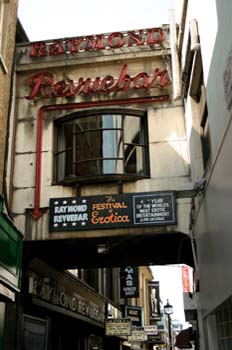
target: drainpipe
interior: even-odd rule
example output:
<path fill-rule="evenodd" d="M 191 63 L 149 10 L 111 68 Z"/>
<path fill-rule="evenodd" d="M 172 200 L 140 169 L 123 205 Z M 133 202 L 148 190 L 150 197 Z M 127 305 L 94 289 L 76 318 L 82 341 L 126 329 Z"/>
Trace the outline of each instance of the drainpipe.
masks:
<path fill-rule="evenodd" d="M 188 0 L 182 0 L 182 7 L 180 23 L 179 27 L 178 40 L 177 47 L 178 45 L 179 58 L 181 55 L 181 51 L 182 51 L 184 35 L 186 22 L 187 9 L 188 5 Z"/>
<path fill-rule="evenodd" d="M 169 10 L 169 14 L 170 34 L 170 41 L 171 57 L 172 73 L 173 93 L 173 100 L 175 101 L 181 98 L 181 92 L 180 71 L 180 66 L 178 54 L 177 43 L 177 35 L 175 18 L 175 14 L 174 10 Z"/>

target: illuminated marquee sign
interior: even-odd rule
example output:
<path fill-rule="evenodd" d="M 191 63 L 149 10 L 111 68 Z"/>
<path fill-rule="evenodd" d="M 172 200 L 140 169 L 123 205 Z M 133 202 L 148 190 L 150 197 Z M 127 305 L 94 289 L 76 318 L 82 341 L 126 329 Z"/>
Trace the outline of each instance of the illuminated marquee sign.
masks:
<path fill-rule="evenodd" d="M 60 231 L 72 231 L 96 229 L 144 226 L 161 225 L 171 225 L 176 224 L 176 205 L 175 192 L 156 192 L 152 193 L 145 193 L 125 194 L 78 197 L 58 198 L 50 199 L 50 204 L 49 229 L 51 232 Z"/>
<path fill-rule="evenodd" d="M 113 49 L 120 48 L 124 46 L 131 47 L 131 46 L 152 45 L 159 45 L 163 41 L 164 37 L 163 30 L 160 28 L 153 28 L 144 30 L 123 32 L 115 32 L 108 34 L 103 34 L 87 36 L 83 36 L 64 39 L 55 40 L 51 42 L 47 42 L 43 41 L 37 42 L 32 43 L 29 54 L 31 58 L 38 57 L 65 55 L 69 54 L 74 55 L 79 52 L 90 51 L 97 51 L 105 49 Z"/>
<path fill-rule="evenodd" d="M 122 68 L 117 79 L 109 75 L 108 75 L 103 78 L 97 77 L 94 79 L 89 78 L 85 79 L 81 77 L 79 79 L 76 83 L 72 80 L 64 81 L 64 80 L 56 82 L 54 80 L 53 74 L 48 72 L 43 72 L 37 73 L 30 77 L 28 81 L 28 84 L 31 89 L 30 94 L 25 98 L 32 100 L 38 97 L 48 98 L 55 97 L 74 97 L 81 92 L 84 94 L 103 93 L 108 93 L 120 91 L 126 91 L 131 88 L 140 89 L 162 88 L 170 84 L 170 82 L 167 70 L 154 69 L 153 75 L 149 76 L 146 72 L 142 72 L 132 77 L 127 73 L 127 63 Z"/>

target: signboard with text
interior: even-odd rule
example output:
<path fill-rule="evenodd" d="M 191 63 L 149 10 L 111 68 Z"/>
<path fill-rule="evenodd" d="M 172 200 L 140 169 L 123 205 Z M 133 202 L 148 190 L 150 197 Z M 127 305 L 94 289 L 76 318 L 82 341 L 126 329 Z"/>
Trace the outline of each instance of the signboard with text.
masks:
<path fill-rule="evenodd" d="M 130 318 L 133 326 L 142 327 L 144 322 L 143 321 L 143 308 L 138 306 L 125 306 L 125 317 Z"/>
<path fill-rule="evenodd" d="M 150 319 L 154 319 L 158 320 L 161 318 L 160 307 L 160 300 L 159 285 L 159 281 L 149 281 L 148 283 L 148 287 L 150 312 Z"/>
<path fill-rule="evenodd" d="M 147 338 L 147 337 L 144 332 L 144 328 L 142 327 L 135 327 L 132 329 L 132 333 L 131 336 L 128 337 L 128 341 L 131 342 L 144 342 Z"/>
<path fill-rule="evenodd" d="M 172 225 L 176 224 L 176 203 L 175 192 L 170 192 L 165 192 L 138 193 L 130 194 L 122 194 L 94 196 L 76 197 L 54 198 L 50 199 L 50 203 L 49 228 L 50 232 L 63 231 L 72 231 L 98 229 L 133 227 L 159 225 Z"/>
<path fill-rule="evenodd" d="M 120 271 L 120 297 L 123 298 L 138 298 L 139 296 L 139 284 L 138 271 L 138 267 L 126 266 L 125 268 L 121 268 Z"/>
<path fill-rule="evenodd" d="M 147 335 L 157 335 L 158 333 L 158 326 L 156 325 L 145 325 L 144 328 L 144 333 Z"/>
<path fill-rule="evenodd" d="M 107 319 L 105 325 L 106 328 L 105 331 L 106 336 L 127 336 L 131 335 L 132 329 L 131 320 L 129 319 L 124 318 L 122 319 Z"/>

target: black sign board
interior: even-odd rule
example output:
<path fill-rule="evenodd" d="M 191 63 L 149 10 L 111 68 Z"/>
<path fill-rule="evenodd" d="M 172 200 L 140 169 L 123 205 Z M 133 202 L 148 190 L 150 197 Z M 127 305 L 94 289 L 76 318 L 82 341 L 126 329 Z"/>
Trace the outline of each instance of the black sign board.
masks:
<path fill-rule="evenodd" d="M 121 298 L 138 298 L 139 296 L 138 267 L 126 266 L 128 267 L 122 268 L 120 270 L 120 294 Z"/>
<path fill-rule="evenodd" d="M 161 318 L 160 309 L 160 304 L 159 285 L 159 281 L 149 281 L 148 284 L 149 299 L 150 311 L 150 319 L 154 319 L 158 320 Z"/>
<path fill-rule="evenodd" d="M 175 192 L 156 192 L 152 193 L 146 193 L 124 194 L 79 197 L 57 198 L 50 199 L 50 205 L 49 228 L 50 232 L 63 231 L 72 231 L 111 228 L 130 227 L 134 226 L 169 225 L 176 224 L 176 205 Z"/>
<path fill-rule="evenodd" d="M 143 325 L 143 311 L 142 307 L 132 306 L 125 306 L 125 316 L 126 318 L 130 318 L 132 323 L 132 326 L 142 327 Z"/>

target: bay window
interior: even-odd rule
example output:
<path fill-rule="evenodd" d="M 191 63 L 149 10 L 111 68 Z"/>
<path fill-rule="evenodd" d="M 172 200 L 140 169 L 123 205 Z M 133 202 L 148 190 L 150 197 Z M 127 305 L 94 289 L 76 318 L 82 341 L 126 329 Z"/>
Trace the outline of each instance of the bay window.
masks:
<path fill-rule="evenodd" d="M 102 111 L 89 111 L 72 113 L 56 120 L 55 123 L 55 182 L 79 182 L 117 180 L 127 180 L 145 177 L 149 177 L 148 158 L 147 122 L 145 113 L 137 110 L 106 110 Z"/>

